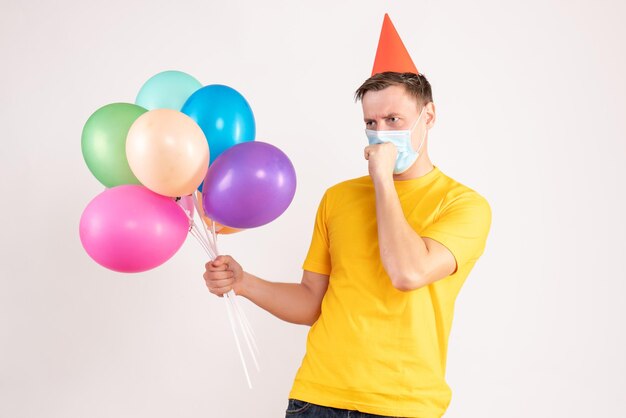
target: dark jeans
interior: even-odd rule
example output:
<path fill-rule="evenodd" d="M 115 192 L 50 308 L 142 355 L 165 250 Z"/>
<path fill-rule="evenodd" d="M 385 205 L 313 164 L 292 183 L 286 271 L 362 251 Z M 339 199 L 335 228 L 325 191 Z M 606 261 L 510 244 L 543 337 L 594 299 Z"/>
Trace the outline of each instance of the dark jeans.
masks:
<path fill-rule="evenodd" d="M 341 409 L 323 406 L 294 399 L 289 399 L 286 414 L 286 418 L 295 418 L 299 417 L 308 418 L 399 418 L 397 417 L 393 417 L 370 414 L 353 410 Z"/>

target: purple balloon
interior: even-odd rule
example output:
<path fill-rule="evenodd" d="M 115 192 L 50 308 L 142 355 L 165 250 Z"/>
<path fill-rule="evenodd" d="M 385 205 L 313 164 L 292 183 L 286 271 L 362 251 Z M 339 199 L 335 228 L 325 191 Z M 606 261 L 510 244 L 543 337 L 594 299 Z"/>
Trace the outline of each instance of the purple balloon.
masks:
<path fill-rule="evenodd" d="M 240 229 L 248 229 L 264 225 L 274 220 L 285 211 L 293 199 L 296 187 L 296 176 L 294 167 L 288 157 L 278 148 L 270 144 L 258 141 L 239 143 L 227 149 L 211 164 L 204 181 L 202 195 L 204 212 L 209 218 L 223 225 Z"/>
<path fill-rule="evenodd" d="M 188 233 L 189 223 L 187 216 L 173 199 L 155 193 L 140 185 L 121 185 L 106 190 L 97 196 L 87 205 L 80 219 L 80 236 L 81 242 L 89 256 L 102 266 L 115 271 L 130 273 L 145 271 L 161 265 L 175 254 L 182 245 Z"/>

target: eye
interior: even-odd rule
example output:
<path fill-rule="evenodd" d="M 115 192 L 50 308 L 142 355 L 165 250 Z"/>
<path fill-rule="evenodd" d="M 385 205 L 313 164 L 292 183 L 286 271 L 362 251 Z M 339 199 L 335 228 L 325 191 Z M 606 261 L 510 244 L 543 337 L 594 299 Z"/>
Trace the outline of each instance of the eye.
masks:
<path fill-rule="evenodd" d="M 395 123 L 399 121 L 399 118 L 397 117 L 391 117 L 386 120 L 390 121 L 388 122 Z"/>
<path fill-rule="evenodd" d="M 366 128 L 367 126 L 368 128 L 373 126 L 376 123 L 373 121 L 368 121 L 364 124 L 366 124 Z"/>

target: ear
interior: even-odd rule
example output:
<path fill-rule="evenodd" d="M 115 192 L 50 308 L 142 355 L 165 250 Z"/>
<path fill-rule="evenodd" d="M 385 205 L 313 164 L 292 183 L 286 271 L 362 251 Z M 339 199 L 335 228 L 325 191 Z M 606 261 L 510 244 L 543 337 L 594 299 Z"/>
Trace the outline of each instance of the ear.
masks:
<path fill-rule="evenodd" d="M 426 106 L 425 112 L 426 120 L 426 126 L 429 130 L 430 129 L 434 126 L 436 119 L 435 105 L 433 102 L 429 102 Z"/>

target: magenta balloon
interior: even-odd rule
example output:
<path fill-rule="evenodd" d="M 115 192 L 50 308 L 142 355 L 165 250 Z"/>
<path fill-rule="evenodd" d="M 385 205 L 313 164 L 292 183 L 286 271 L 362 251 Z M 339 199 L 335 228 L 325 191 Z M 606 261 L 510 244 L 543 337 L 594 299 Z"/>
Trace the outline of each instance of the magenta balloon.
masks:
<path fill-rule="evenodd" d="M 295 195 L 296 183 L 295 169 L 287 156 L 278 148 L 270 144 L 258 141 L 239 143 L 227 149 L 210 166 L 203 184 L 202 198 L 204 211 L 209 218 L 226 226 L 242 229 L 254 228 L 268 223 L 280 216 L 287 208 Z"/>
<path fill-rule="evenodd" d="M 140 185 L 121 185 L 107 190 L 96 196 L 87 206 L 80 219 L 80 238 L 83 246 L 92 259 L 103 266 L 114 271 L 129 273 L 145 271 L 161 265 L 175 254 L 182 245 L 187 235 L 189 224 L 187 217 L 175 201 L 168 197 L 159 195 Z"/>

